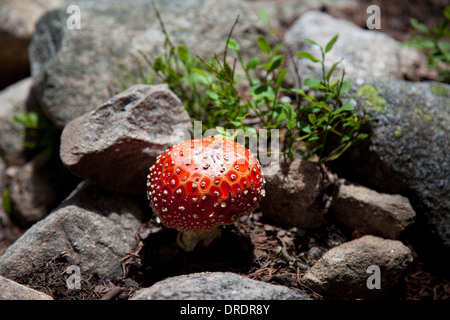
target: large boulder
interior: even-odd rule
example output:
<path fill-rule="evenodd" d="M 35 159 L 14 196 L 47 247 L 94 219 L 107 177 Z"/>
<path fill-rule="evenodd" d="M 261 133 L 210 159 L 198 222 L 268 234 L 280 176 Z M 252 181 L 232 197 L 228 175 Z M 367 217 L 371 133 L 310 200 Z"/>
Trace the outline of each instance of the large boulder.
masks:
<path fill-rule="evenodd" d="M 320 49 L 300 38 L 310 38 L 325 48 L 326 44 L 338 33 L 339 37 L 332 50 L 327 53 L 325 63 L 326 70 L 330 70 L 331 66 L 336 62 L 343 59 L 336 69 L 334 75 L 340 77 L 344 69 L 347 78 L 355 79 L 359 81 L 368 77 L 389 77 L 402 79 L 413 72 L 412 67 L 420 55 L 417 51 L 405 47 L 399 42 L 384 33 L 373 30 L 364 30 L 346 19 L 336 19 L 325 13 L 318 11 L 307 11 L 288 29 L 284 37 L 287 46 L 294 52 L 307 51 L 317 58 L 321 58 Z M 321 65 L 304 58 L 294 58 L 301 78 L 313 77 L 322 78 Z"/>
<path fill-rule="evenodd" d="M 0 52 L 0 63 L 2 67 L 0 70 L 0 88 L 4 87 L 28 76 L 30 72 L 28 56 L 28 48 L 32 36 L 35 30 L 35 25 L 38 20 L 45 12 L 61 5 L 68 0 L 38 0 L 34 1 L 22 0 L 4 0 L 0 2 L 0 46 L 2 49 Z"/>
<path fill-rule="evenodd" d="M 131 300 L 234 300 L 311 300 L 311 298 L 294 290 L 283 286 L 271 284 L 265 282 L 254 280 L 229 272 L 204 272 L 172 277 L 160 281 L 148 288 L 141 289 L 134 294 Z"/>
<path fill-rule="evenodd" d="M 450 185 L 449 181 L 450 171 L 450 86 L 442 83 L 430 82 L 415 83 L 393 79 L 381 78 L 377 80 L 368 80 L 362 85 L 356 88 L 352 94 L 357 96 L 365 110 L 378 120 L 370 122 L 370 139 L 352 150 L 348 150 L 336 163 L 340 175 L 381 192 L 400 194 L 408 198 L 417 215 L 416 229 L 422 234 L 418 236 L 419 242 L 438 243 L 450 249 Z M 430 249 L 427 244 L 426 251 Z"/>
<path fill-rule="evenodd" d="M 112 50 L 131 70 L 137 70 L 137 58 L 144 62 L 137 50 L 141 50 L 153 58 L 163 53 L 165 37 L 150 0 L 107 0 L 95 1 L 81 0 L 70 3 L 80 8 L 81 18 L 81 29 L 68 29 L 67 24 L 69 16 L 64 6 L 45 15 L 38 23 L 29 49 L 32 75 L 36 83 L 37 97 L 42 107 L 57 126 L 61 128 L 71 120 L 90 110 L 106 100 L 122 88 L 117 73 L 121 69 L 117 58 L 113 57 Z M 257 15 L 245 8 L 240 0 L 232 0 L 225 2 L 210 0 L 185 1 L 181 0 L 169 1 L 154 1 L 174 45 L 184 43 L 196 54 L 208 59 L 213 57 L 214 51 L 219 54 L 223 51 L 228 34 L 237 16 L 240 15 L 240 20 L 233 33 L 233 37 L 239 40 L 243 52 L 253 53 L 257 52 L 256 39 L 262 29 L 262 22 L 258 20 Z"/>
<path fill-rule="evenodd" d="M 135 199 L 108 192 L 87 182 L 82 182 L 74 192 L 57 208 L 44 219 L 35 224 L 30 228 L 0 256 L 0 275 L 10 278 L 22 276 L 34 266 L 41 266 L 63 253 L 68 263 L 78 266 L 82 272 L 97 274 L 104 277 L 119 276 L 122 272 L 121 259 L 137 245 L 136 234 L 145 215 Z"/>
<path fill-rule="evenodd" d="M 155 162 L 156 157 L 188 134 L 192 127 L 190 119 L 181 102 L 176 95 L 171 92 L 166 85 L 135 85 L 127 90 L 113 97 L 93 110 L 73 120 L 66 125 L 61 136 L 60 154 L 62 161 L 72 173 L 82 178 L 87 179 L 107 189 L 127 194 L 144 194 L 146 190 L 146 179 L 150 166 Z"/>

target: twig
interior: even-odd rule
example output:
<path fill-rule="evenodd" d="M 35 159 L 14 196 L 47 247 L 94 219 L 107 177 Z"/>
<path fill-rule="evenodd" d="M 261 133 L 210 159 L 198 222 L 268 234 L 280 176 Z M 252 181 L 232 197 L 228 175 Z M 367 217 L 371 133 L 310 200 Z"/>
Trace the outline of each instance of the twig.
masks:
<path fill-rule="evenodd" d="M 124 289 L 125 288 L 117 286 L 115 287 L 114 287 L 104 295 L 102 296 L 100 300 L 111 300 L 118 296 Z"/>
<path fill-rule="evenodd" d="M 280 257 L 281 259 L 282 260 L 293 265 L 293 266 L 297 267 L 301 270 L 304 271 L 308 270 L 308 266 L 307 266 L 303 264 L 297 259 L 289 255 L 286 249 L 286 245 L 283 240 L 279 237 L 277 235 L 277 239 L 282 243 L 282 246 L 278 246 L 276 249 L 276 255 Z"/>

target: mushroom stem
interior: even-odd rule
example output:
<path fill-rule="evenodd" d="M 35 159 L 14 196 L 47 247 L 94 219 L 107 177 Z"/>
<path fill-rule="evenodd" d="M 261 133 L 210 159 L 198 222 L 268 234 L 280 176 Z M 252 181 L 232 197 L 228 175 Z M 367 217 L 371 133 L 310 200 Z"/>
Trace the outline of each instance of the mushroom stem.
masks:
<path fill-rule="evenodd" d="M 184 251 L 188 252 L 193 251 L 197 244 L 201 241 L 203 241 L 203 243 L 206 248 L 209 247 L 214 240 L 221 237 L 221 229 L 217 226 L 208 231 L 195 231 L 197 232 L 189 231 L 179 231 L 177 237 L 177 243 Z"/>

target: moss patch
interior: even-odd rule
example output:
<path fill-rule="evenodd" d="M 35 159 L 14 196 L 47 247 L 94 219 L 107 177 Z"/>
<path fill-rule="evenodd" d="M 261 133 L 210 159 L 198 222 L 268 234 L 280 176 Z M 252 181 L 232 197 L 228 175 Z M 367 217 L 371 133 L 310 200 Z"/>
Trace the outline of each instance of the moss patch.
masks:
<path fill-rule="evenodd" d="M 384 98 L 379 95 L 380 90 L 375 89 L 373 86 L 369 85 L 363 85 L 357 92 L 357 94 L 364 98 L 365 104 L 377 112 L 385 114 L 387 112 L 385 108 L 384 108 L 387 102 Z"/>
<path fill-rule="evenodd" d="M 432 120 L 432 116 L 426 113 L 422 110 L 420 108 L 416 107 L 415 109 L 414 107 L 414 113 L 420 115 L 424 121 L 430 121 Z"/>
<path fill-rule="evenodd" d="M 450 96 L 450 90 L 444 86 L 436 84 L 434 85 L 432 85 L 431 88 L 432 93 L 438 96 Z"/>

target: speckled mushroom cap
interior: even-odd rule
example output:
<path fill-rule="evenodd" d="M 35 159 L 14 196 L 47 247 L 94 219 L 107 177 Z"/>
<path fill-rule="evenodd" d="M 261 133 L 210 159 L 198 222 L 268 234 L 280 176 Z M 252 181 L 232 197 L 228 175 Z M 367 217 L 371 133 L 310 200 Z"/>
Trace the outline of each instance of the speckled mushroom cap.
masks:
<path fill-rule="evenodd" d="M 172 147 L 158 157 L 148 176 L 148 197 L 150 205 L 161 221 L 167 227 L 187 231 L 207 231 L 216 226 L 230 224 L 245 215 L 249 214 L 259 206 L 259 202 L 264 193 L 264 180 L 262 171 L 258 161 L 245 147 L 229 139 L 209 137 L 187 141 Z"/>

